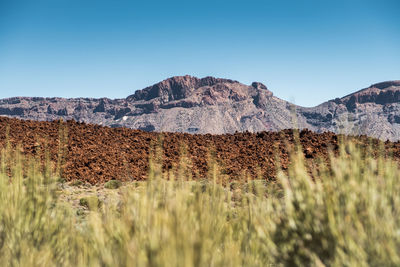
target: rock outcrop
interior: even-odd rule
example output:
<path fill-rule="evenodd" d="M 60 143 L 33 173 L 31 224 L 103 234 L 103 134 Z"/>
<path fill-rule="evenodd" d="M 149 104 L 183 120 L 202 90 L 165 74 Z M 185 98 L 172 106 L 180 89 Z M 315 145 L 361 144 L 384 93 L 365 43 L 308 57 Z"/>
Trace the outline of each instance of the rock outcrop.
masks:
<path fill-rule="evenodd" d="M 382 139 L 400 140 L 400 81 L 389 81 L 376 84 L 347 96 L 328 101 L 312 108 L 300 107 L 278 98 L 262 83 L 254 82 L 250 85 L 245 85 L 233 80 L 210 77 L 198 78 L 187 75 L 173 77 L 138 91 L 124 99 L 92 98 L 79 98 L 69 99 L 61 98 L 17 97 L 0 100 L 0 115 L 25 119 L 48 121 L 62 118 L 66 120 L 72 119 L 83 122 L 113 127 L 125 127 L 150 131 L 159 131 L 220 134 L 247 131 L 253 132 L 264 131 L 276 131 L 287 128 L 306 128 L 318 132 L 330 131 L 338 133 L 351 134 L 364 134 Z"/>

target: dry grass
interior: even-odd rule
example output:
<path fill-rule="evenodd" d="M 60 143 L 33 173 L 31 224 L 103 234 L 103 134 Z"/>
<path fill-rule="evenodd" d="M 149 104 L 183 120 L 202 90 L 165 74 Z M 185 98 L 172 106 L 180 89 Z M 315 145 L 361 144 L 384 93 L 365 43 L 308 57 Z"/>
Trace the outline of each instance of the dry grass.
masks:
<path fill-rule="evenodd" d="M 211 163 L 210 179 L 206 181 L 190 181 L 187 176 L 186 165 L 183 161 L 180 171 L 166 179 L 157 160 L 152 160 L 148 182 L 127 184 L 117 189 L 120 194 L 119 201 L 101 202 L 87 200 L 86 211 L 82 213 L 64 201 L 60 201 L 60 187 L 57 176 L 50 167 L 42 168 L 33 158 L 28 162 L 17 153 L 4 150 L 1 158 L 0 185 L 0 260 L 3 266 L 269 266 L 400 266 L 400 198 L 399 167 L 389 159 L 375 159 L 364 157 L 351 143 L 343 146 L 340 157 L 331 157 L 332 170 L 328 170 L 321 165 L 319 171 L 314 173 L 312 179 L 304 166 L 302 155 L 293 153 L 293 162 L 287 174 L 280 172 L 277 183 L 266 183 L 262 181 L 251 181 L 220 185 L 218 168 Z"/>

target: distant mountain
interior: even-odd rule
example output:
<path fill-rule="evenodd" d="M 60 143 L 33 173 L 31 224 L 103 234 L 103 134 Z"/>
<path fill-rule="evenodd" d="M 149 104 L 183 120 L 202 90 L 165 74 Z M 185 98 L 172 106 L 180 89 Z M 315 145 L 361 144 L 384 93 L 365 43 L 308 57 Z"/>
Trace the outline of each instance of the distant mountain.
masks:
<path fill-rule="evenodd" d="M 73 119 L 79 121 L 114 127 L 126 127 L 152 131 L 186 132 L 193 133 L 232 133 L 236 131 L 275 131 L 287 128 L 306 128 L 318 132 L 331 131 L 336 133 L 353 134 L 364 134 L 382 139 L 400 140 L 400 81 L 390 81 L 376 84 L 347 96 L 329 101 L 312 108 L 297 106 L 276 97 L 261 83 L 255 82 L 250 85 L 246 85 L 233 80 L 210 77 L 198 78 L 186 75 L 173 77 L 146 88 L 138 91 L 124 99 L 92 98 L 75 98 L 71 99 L 59 98 L 15 97 L 0 100 L 0 115 L 17 118 L 38 120 Z"/>

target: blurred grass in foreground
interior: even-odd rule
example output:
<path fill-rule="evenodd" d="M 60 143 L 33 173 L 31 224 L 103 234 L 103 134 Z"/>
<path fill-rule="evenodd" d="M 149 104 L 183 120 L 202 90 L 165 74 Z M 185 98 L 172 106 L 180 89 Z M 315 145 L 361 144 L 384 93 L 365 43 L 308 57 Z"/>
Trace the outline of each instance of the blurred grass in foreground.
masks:
<path fill-rule="evenodd" d="M 58 200 L 59 190 L 57 171 L 52 174 L 52 168 L 40 165 L 36 159 L 25 160 L 19 153 L 4 149 L 1 159 L 0 182 L 0 261 L 3 266 L 400 266 L 400 196 L 399 169 L 396 163 L 388 159 L 374 159 L 365 157 L 351 144 L 341 145 L 341 151 L 338 157 L 331 156 L 331 169 L 322 165 L 310 175 L 304 166 L 304 160 L 301 154 L 293 153 L 292 164 L 287 173 L 280 172 L 276 182 L 253 181 L 225 183 L 221 186 L 217 166 L 211 162 L 208 181 L 191 181 L 188 176 L 190 164 L 184 159 L 176 172 L 162 173 L 159 160 L 151 160 L 148 182 L 128 184 L 118 189 L 122 195 L 119 204 L 97 205 L 86 215 L 77 215 L 76 210 Z"/>

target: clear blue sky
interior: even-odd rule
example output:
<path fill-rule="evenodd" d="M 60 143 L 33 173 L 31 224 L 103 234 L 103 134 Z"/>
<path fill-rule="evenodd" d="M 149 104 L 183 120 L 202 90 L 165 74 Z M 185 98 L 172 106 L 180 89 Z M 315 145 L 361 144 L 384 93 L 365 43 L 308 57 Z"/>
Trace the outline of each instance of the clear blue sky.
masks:
<path fill-rule="evenodd" d="M 145 1 L 33 0 L 29 1 L 11 0 L 0 0 L 0 98 L 15 96 L 107 97 L 122 98 L 140 89 L 171 76 L 188 74 L 201 77 L 212 76 L 234 79 L 247 84 L 256 81 L 264 82 L 277 96 L 301 105 L 311 106 L 338 96 L 342 96 L 380 81 L 400 79 L 400 0 L 319 0 L 207 1 Z"/>

